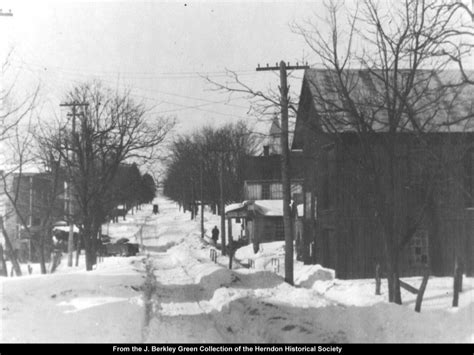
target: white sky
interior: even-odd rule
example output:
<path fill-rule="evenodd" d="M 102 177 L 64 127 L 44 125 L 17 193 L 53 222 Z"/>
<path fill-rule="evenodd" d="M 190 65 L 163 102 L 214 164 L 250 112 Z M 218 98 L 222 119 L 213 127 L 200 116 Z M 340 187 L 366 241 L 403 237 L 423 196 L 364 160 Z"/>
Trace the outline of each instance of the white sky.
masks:
<path fill-rule="evenodd" d="M 95 1 L 0 1 L 0 7 L 5 11 L 12 10 L 14 17 L 0 17 L 1 59 L 13 47 L 12 66 L 20 70 L 20 78 L 31 87 L 40 81 L 45 115 L 61 115 L 59 105 L 68 90 L 76 83 L 96 78 L 103 80 L 108 85 L 132 88 L 135 97 L 155 106 L 154 112 L 176 116 L 180 122 L 178 131 L 188 131 L 205 124 L 216 124 L 250 118 L 247 114 L 250 102 L 235 95 L 228 101 L 229 95 L 212 91 L 212 86 L 200 77 L 207 73 L 217 80 L 226 81 L 223 73 L 226 68 L 238 72 L 242 79 L 252 87 L 277 89 L 279 82 L 277 73 L 255 71 L 257 64 L 274 63 L 282 59 L 294 63 L 304 57 L 311 62 L 310 52 L 301 37 L 291 32 L 290 23 L 304 19 L 313 11 L 321 11 L 322 2 L 282 1 L 262 2 L 238 1 L 228 2 L 164 1 Z M 296 80 L 291 82 L 295 95 L 299 94 L 300 82 Z"/>
<path fill-rule="evenodd" d="M 244 82 L 253 88 L 278 90 L 279 77 L 277 72 L 255 72 L 256 65 L 274 64 L 282 59 L 294 63 L 303 59 L 311 64 L 319 61 L 311 52 L 301 36 L 291 32 L 290 24 L 310 18 L 325 17 L 323 1 L 219 1 L 64 1 L 0 0 L 0 9 L 13 11 L 13 17 L 0 17 L 0 64 L 12 48 L 12 69 L 21 95 L 31 91 L 40 83 L 41 120 L 56 116 L 66 119 L 66 111 L 59 108 L 59 104 L 64 101 L 66 93 L 76 84 L 98 78 L 111 87 L 130 88 L 134 97 L 153 107 L 153 113 L 177 117 L 178 123 L 175 133 L 189 132 L 206 124 L 215 125 L 245 119 L 253 126 L 256 120 L 248 114 L 250 105 L 248 98 L 216 92 L 201 76 L 208 75 L 221 82 L 228 80 L 224 75 L 225 68 L 236 71 Z M 298 98 L 303 71 L 296 71 L 290 83 L 293 97 Z M 256 130 L 268 132 L 270 122 L 258 125 Z"/>

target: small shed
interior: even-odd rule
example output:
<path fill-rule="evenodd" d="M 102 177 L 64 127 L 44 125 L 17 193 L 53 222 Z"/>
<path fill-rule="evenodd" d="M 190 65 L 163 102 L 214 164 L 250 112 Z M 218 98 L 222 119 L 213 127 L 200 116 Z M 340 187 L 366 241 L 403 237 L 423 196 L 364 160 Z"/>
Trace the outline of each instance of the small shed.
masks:
<path fill-rule="evenodd" d="M 225 212 L 227 220 L 241 218 L 245 231 L 246 243 L 252 243 L 257 246 L 261 243 L 284 240 L 283 213 L 283 200 L 249 200 L 230 205 L 226 207 Z M 292 209 L 295 220 L 294 226 L 295 232 L 295 239 L 298 234 L 297 211 L 296 207 L 292 201 Z"/>

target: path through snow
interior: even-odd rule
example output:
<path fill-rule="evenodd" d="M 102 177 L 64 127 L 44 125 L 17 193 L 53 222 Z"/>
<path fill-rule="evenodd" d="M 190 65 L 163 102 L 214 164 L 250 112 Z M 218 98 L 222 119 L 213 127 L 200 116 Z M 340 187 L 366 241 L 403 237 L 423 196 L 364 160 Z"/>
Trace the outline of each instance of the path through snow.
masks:
<path fill-rule="evenodd" d="M 80 268 L 67 268 L 64 261 L 54 275 L 34 275 L 17 278 L 0 278 L 1 311 L 0 326 L 0 342 L 93 342 L 214 343 L 272 343 L 417 342 L 474 342 L 474 283 L 472 278 L 466 278 L 459 309 L 450 308 L 452 278 L 430 278 L 421 315 L 413 311 L 413 296 L 403 293 L 404 306 L 386 304 L 386 284 L 382 288 L 383 296 L 374 296 L 374 280 L 334 280 L 331 272 L 318 266 L 295 265 L 297 288 L 285 284 L 281 276 L 265 269 L 268 260 L 262 263 L 262 269 L 247 269 L 235 264 L 235 270 L 227 270 L 228 260 L 220 254 L 216 264 L 208 257 L 212 246 L 207 238 L 201 239 L 199 221 L 191 221 L 188 214 L 180 213 L 175 203 L 159 197 L 160 214 L 152 215 L 152 206 L 146 206 L 120 223 L 108 225 L 109 234 L 114 238 L 131 237 L 134 242 L 143 243 L 142 254 L 136 257 L 110 257 L 99 263 L 96 270 L 87 273 L 83 269 L 83 260 Z M 244 249 L 235 254 L 247 258 L 272 258 L 272 248 L 278 251 L 282 246 L 267 244 L 262 255 L 252 256 Z M 218 217 L 206 213 L 205 227 L 209 230 L 218 223 Z M 409 281 L 419 283 L 418 277 Z"/>

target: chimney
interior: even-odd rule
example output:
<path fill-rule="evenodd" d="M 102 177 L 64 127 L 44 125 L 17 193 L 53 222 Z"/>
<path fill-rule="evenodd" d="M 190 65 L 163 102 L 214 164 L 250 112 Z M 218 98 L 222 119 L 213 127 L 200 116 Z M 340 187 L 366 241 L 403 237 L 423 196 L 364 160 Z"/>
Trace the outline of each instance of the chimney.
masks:
<path fill-rule="evenodd" d="M 263 147 L 263 155 L 265 156 L 269 156 L 269 147 L 270 146 L 266 145 L 264 146 Z"/>

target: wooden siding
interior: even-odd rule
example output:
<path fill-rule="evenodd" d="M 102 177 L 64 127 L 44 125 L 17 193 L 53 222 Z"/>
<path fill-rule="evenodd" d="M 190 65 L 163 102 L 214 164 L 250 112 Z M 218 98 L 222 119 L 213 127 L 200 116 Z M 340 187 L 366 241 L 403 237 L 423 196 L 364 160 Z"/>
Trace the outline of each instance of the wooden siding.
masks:
<path fill-rule="evenodd" d="M 305 148 L 305 155 L 312 163 L 308 165 L 305 177 L 305 190 L 314 193 L 317 201 L 316 220 L 304 218 L 304 250 L 306 262 L 319 263 L 336 270 L 336 277 L 343 278 L 373 277 L 376 263 L 385 260 L 384 253 L 383 232 L 374 207 L 374 196 L 373 183 L 359 166 L 360 152 L 354 142 L 343 142 L 347 145 L 335 144 L 334 171 L 330 174 L 326 155 L 328 143 L 326 135 L 313 136 L 313 140 Z M 463 261 L 468 273 L 472 274 L 473 270 L 472 240 L 474 236 L 474 211 L 465 211 L 464 168 L 462 163 L 463 147 L 446 134 L 437 137 L 430 152 L 410 144 L 410 140 L 401 140 L 396 152 L 393 204 L 397 213 L 395 221 L 399 235 L 403 235 L 407 227 L 407 221 L 419 210 L 427 185 L 424 175 L 424 171 L 436 172 L 433 199 L 420 230 L 427 235 L 427 241 L 418 246 L 407 244 L 401 252 L 401 274 L 406 276 L 421 274 L 424 266 L 419 263 L 414 263 L 414 252 L 418 253 L 425 244 L 428 251 L 427 264 L 431 268 L 434 275 L 452 275 L 455 257 Z M 382 184 L 388 184 L 388 167 L 381 148 L 375 156 L 379 167 Z M 316 251 L 312 258 L 308 251 L 310 242 L 315 242 Z M 429 159 L 433 152 L 440 157 L 441 164 Z M 324 202 L 324 195 L 329 195 L 328 200 Z M 308 147 L 313 154 L 308 154 Z"/>

